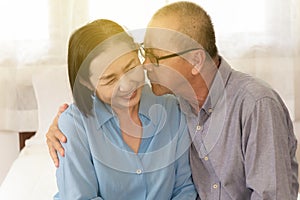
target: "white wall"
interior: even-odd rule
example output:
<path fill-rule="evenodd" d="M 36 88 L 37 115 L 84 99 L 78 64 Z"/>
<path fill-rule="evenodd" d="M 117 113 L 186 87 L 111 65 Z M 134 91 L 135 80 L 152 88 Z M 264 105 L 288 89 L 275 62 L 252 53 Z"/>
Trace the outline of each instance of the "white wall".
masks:
<path fill-rule="evenodd" d="M 227 59 L 233 68 L 238 70 L 252 75 L 267 82 L 271 87 L 277 91 L 285 103 L 290 113 L 292 120 L 300 120 L 300 115 L 298 119 L 295 116 L 298 108 L 299 112 L 300 105 L 295 105 L 300 98 L 300 91 L 295 91 L 300 89 L 296 82 L 300 82 L 295 73 L 298 66 L 295 67 L 294 60 L 289 57 L 282 57 L 262 56 L 257 58 L 247 58 Z"/>
<path fill-rule="evenodd" d="M 295 99 L 294 97 L 295 105 L 295 119 L 299 121 L 300 121 L 300 66 L 296 66 L 295 64 L 294 71 L 295 76 L 294 80 L 295 90 L 294 89 L 295 95 Z M 299 56 L 296 61 L 298 62 L 296 63 L 300 63 L 300 56 Z M 300 55 L 300 50 L 299 53 Z M 299 132 L 298 134 L 300 134 Z"/>
<path fill-rule="evenodd" d="M 0 169 L 0 185 L 1 185 L 11 165 L 18 155 L 19 151 L 19 137 L 17 132 L 8 132 L 0 131 L 0 162 L 1 160 Z"/>

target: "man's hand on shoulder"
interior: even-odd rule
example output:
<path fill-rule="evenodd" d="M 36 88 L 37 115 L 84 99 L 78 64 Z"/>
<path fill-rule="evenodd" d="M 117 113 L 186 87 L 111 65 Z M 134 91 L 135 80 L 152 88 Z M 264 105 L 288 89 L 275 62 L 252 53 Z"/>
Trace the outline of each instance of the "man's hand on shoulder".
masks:
<path fill-rule="evenodd" d="M 49 150 L 50 155 L 56 167 L 59 167 L 59 161 L 58 157 L 57 152 L 59 152 L 61 156 L 64 156 L 64 149 L 61 144 L 61 143 L 65 143 L 67 140 L 67 139 L 63 133 L 59 130 L 58 125 L 58 120 L 60 115 L 68 108 L 68 104 L 64 104 L 60 106 L 57 114 L 49 128 L 47 134 L 46 132 L 47 143 Z"/>

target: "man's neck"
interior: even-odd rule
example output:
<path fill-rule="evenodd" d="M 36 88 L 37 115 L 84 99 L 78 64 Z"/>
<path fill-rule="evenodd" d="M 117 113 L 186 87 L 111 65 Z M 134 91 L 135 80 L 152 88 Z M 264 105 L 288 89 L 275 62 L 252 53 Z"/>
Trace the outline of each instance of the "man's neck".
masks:
<path fill-rule="evenodd" d="M 202 107 L 205 102 L 207 98 L 209 93 L 209 89 L 212 83 L 217 70 L 219 67 L 221 63 L 221 59 L 219 55 L 216 55 L 212 60 L 213 65 L 209 64 L 207 65 L 211 65 L 207 67 L 207 69 L 203 75 L 199 74 L 198 78 L 195 79 L 195 84 L 192 85 L 193 88 L 195 92 L 197 99 L 196 101 L 194 100 L 189 101 L 190 104 L 195 112 L 198 113 Z"/>
<path fill-rule="evenodd" d="M 216 55 L 213 60 L 215 64 L 217 67 L 218 69 L 221 63 L 221 57 L 218 55 Z"/>

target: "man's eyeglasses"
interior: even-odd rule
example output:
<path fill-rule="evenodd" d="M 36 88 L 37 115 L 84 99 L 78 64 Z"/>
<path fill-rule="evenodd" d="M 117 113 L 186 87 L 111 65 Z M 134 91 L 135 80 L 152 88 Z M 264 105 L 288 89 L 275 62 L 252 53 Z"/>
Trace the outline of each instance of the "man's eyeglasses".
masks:
<path fill-rule="evenodd" d="M 171 54 L 164 56 L 158 57 L 160 56 L 156 56 L 152 53 L 148 51 L 142 46 L 140 46 L 140 50 L 142 55 L 145 59 L 148 58 L 149 58 L 150 62 L 156 66 L 157 68 L 159 65 L 159 61 L 165 59 L 166 59 L 178 56 L 185 54 L 191 51 L 202 49 L 203 48 L 194 48 L 186 50 Z"/>

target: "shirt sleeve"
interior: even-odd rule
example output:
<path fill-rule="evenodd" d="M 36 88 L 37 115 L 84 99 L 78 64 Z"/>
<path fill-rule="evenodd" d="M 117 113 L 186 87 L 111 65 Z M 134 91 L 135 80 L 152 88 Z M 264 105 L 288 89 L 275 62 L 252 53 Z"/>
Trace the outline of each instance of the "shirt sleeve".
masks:
<path fill-rule="evenodd" d="M 251 200 L 264 199 L 264 200 L 285 199 L 297 199 L 298 187 L 297 175 L 298 173 L 298 165 L 295 158 L 295 154 L 297 143 L 293 130 L 292 124 L 288 113 L 285 107 L 279 102 L 271 98 L 264 98 L 257 101 L 252 112 L 246 121 L 244 128 L 244 134 L 246 134 L 248 138 L 245 143 L 245 150 L 244 154 L 245 158 L 245 169 L 246 183 L 248 188 L 253 191 L 251 196 Z"/>
<path fill-rule="evenodd" d="M 176 162 L 176 177 L 172 198 L 172 200 L 183 200 L 181 199 L 190 200 L 195 200 L 197 197 L 197 193 L 196 191 L 192 180 L 190 164 L 189 159 L 189 148 L 191 144 L 191 142 L 186 123 L 181 123 L 181 126 L 179 130 L 179 134 L 177 150 L 177 154 L 178 158 Z"/>
<path fill-rule="evenodd" d="M 99 191 L 97 179 L 94 167 L 92 161 L 87 139 L 81 116 L 74 106 L 68 110 L 61 115 L 59 119 L 59 127 L 61 131 L 65 134 L 67 138 L 67 142 L 63 146 L 65 150 L 65 157 L 59 157 L 60 161 L 60 165 L 56 172 L 57 182 L 59 192 L 57 196 L 61 199 L 66 200 L 102 200 L 99 194 Z"/>

